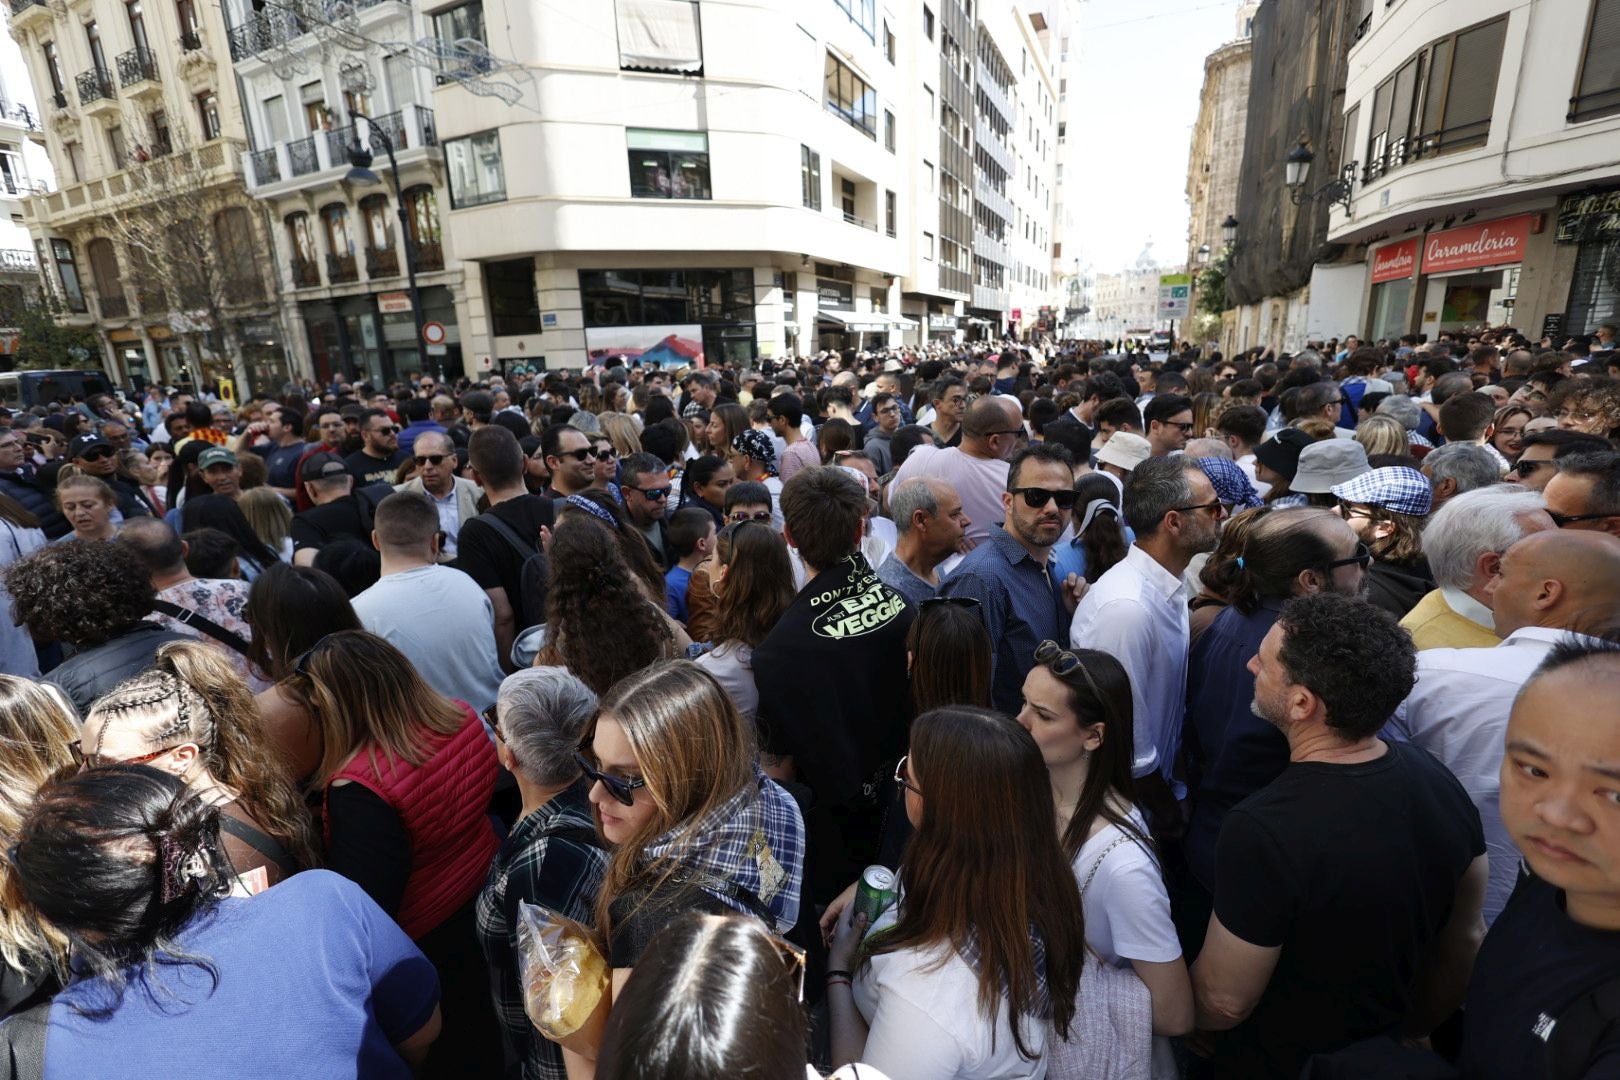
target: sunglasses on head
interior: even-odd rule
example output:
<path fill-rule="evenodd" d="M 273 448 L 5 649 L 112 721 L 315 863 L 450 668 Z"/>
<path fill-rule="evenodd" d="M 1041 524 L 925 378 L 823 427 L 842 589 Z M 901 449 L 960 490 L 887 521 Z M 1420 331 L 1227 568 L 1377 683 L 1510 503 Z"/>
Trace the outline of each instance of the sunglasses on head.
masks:
<path fill-rule="evenodd" d="M 1035 509 L 1044 508 L 1050 500 L 1055 503 L 1059 510 L 1071 510 L 1077 501 L 1077 494 L 1072 488 L 1058 489 L 1049 489 L 1033 487 L 1015 488 L 1012 493 L 1021 496 L 1026 506 Z"/>
<path fill-rule="evenodd" d="M 575 751 L 574 758 L 576 763 L 586 777 L 594 783 L 600 783 L 616 801 L 626 806 L 634 806 L 634 792 L 646 786 L 645 778 L 626 779 L 601 772 L 583 752 Z"/>
<path fill-rule="evenodd" d="M 945 605 L 967 609 L 978 609 L 982 604 L 977 598 L 966 596 L 932 596 L 921 601 L 920 608 L 925 610 L 933 606 Z"/>
<path fill-rule="evenodd" d="M 451 455 L 443 454 L 423 454 L 414 456 L 415 463 L 419 466 L 428 465 L 437 467 L 445 461 Z"/>
<path fill-rule="evenodd" d="M 145 754 L 130 758 L 118 760 L 110 760 L 97 753 L 86 753 L 83 749 L 81 740 L 76 739 L 68 744 L 70 754 L 76 766 L 82 771 L 89 769 L 96 769 L 112 764 L 127 764 L 131 765 L 148 763 L 179 747 L 173 746 L 164 748 Z"/>

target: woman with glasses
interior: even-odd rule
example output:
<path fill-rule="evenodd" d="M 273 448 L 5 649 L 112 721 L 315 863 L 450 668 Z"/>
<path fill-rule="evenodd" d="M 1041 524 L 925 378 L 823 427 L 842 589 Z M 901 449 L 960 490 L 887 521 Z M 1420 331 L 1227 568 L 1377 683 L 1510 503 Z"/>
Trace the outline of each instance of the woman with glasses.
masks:
<path fill-rule="evenodd" d="M 1434 499 L 1430 483 L 1416 468 L 1391 466 L 1371 470 L 1330 489 L 1338 499 L 1338 512 L 1368 547 L 1373 559 L 1367 577 L 1367 600 L 1402 619 L 1422 598 L 1437 587 L 1422 549 L 1422 532 Z"/>
<path fill-rule="evenodd" d="M 305 872 L 250 900 L 233 891 L 234 870 L 222 851 L 220 811 L 174 776 L 146 766 L 116 765 L 65 778 L 42 789 L 23 822 L 11 859 L 18 894 L 72 944 L 72 979 L 56 998 L 27 1017 L 43 1029 L 31 1059 L 33 1076 L 104 1077 L 156 1071 L 169 1080 L 195 1080 L 234 1075 L 411 1078 L 439 1030 L 439 983 L 424 956 L 358 887 L 335 873 Z M 15 1020 L 4 1030 L 16 1054 L 19 1040 Z"/>
<path fill-rule="evenodd" d="M 597 705 L 597 696 L 563 668 L 546 667 L 521 670 L 503 681 L 496 704 L 485 714 L 495 735 L 497 757 L 514 778 L 522 802 L 519 816 L 495 857 L 477 902 L 477 929 L 504 1038 L 508 1076 L 534 1078 L 560 1076 L 564 1067 L 560 1047 L 537 1034 L 526 1013 L 518 971 L 520 904 L 538 904 L 588 926 L 593 923 L 593 904 L 607 857 L 596 835 L 587 796 L 589 785 L 574 756 Z"/>
<path fill-rule="evenodd" d="M 745 719 L 752 721 L 758 708 L 759 695 L 751 665 L 752 650 L 761 643 L 796 596 L 792 568 L 785 542 L 767 523 L 747 520 L 728 525 L 717 534 L 715 554 L 707 584 L 717 598 L 712 636 L 713 648 L 696 658 L 696 663 L 715 677 Z"/>
<path fill-rule="evenodd" d="M 617 535 L 603 520 L 582 511 L 563 514 L 551 536 L 548 552 L 551 573 L 544 624 L 533 666 L 564 666 L 597 693 L 605 693 L 615 682 L 654 662 L 681 654 L 690 641 L 676 636 L 661 602 L 655 602 L 625 559 Z"/>
<path fill-rule="evenodd" d="M 1564 395 L 1556 411 L 1559 429 L 1595 435 L 1612 439 L 1620 435 L 1620 383 L 1604 381 L 1582 385 Z"/>
<path fill-rule="evenodd" d="M 58 508 L 73 530 L 58 541 L 107 541 L 116 537 L 119 528 L 112 520 L 112 514 L 116 506 L 116 496 L 111 487 L 99 478 L 81 474 L 62 479 L 57 485 L 56 500 Z"/>
<path fill-rule="evenodd" d="M 214 648 L 193 641 L 161 646 L 154 668 L 122 683 L 94 704 L 72 749 L 82 765 L 91 768 L 117 763 L 146 764 L 181 778 L 200 797 L 221 810 L 223 853 L 251 893 L 272 885 L 316 863 L 309 816 L 270 745 L 248 687 Z"/>
<path fill-rule="evenodd" d="M 1493 420 L 1494 432 L 1491 438 L 1491 444 L 1509 463 L 1516 463 L 1523 452 L 1523 440 L 1526 433 L 1526 425 L 1536 418 L 1536 412 L 1523 404 L 1507 404 L 1497 410 Z"/>
<path fill-rule="evenodd" d="M 21 825 L 40 787 L 74 767 L 69 745 L 78 737 L 78 722 L 72 705 L 57 687 L 10 675 L 0 675 L 0 737 L 7 751 L 0 755 L 0 849 L 9 849 L 19 838 Z M 30 1007 L 54 994 L 67 961 L 67 943 L 60 931 L 34 917 L 22 904 L 6 903 L 0 907 L 0 1018 Z M 14 870 L 10 860 L 0 858 L 0 896 L 16 896 Z"/>
<path fill-rule="evenodd" d="M 592 785 L 589 794 L 599 832 L 613 850 L 596 904 L 596 922 L 612 972 L 612 1000 L 617 1002 L 652 939 L 683 913 L 751 915 L 776 933 L 786 934 L 799 924 L 805 825 L 795 800 L 758 768 L 753 725 L 743 719 L 717 681 L 691 662 L 678 660 L 651 666 L 618 682 L 603 698 L 579 762 Z M 603 1015 L 562 1044 L 584 1059 L 597 1059 Z"/>
<path fill-rule="evenodd" d="M 1067 1042 L 1054 1045 L 1053 1077 L 1080 1078 L 1101 1075 L 1112 1065 L 1155 1060 L 1154 1075 L 1176 1075 L 1168 1044 L 1163 1037 L 1190 1033 L 1195 1015 L 1192 988 L 1172 918 L 1164 876 L 1145 820 L 1134 802 L 1133 757 L 1133 706 L 1129 676 L 1114 657 L 1092 650 L 1067 651 L 1049 640 L 1039 646 L 1024 685 L 1024 704 L 1017 721 L 1031 733 L 1048 768 L 1063 851 L 1080 883 L 1086 943 L 1100 963 L 1085 973 L 1076 1005 L 1080 1028 Z M 1144 985 L 1150 1000 L 1151 1024 L 1108 1032 L 1103 1016 L 1130 1015 Z"/>
<path fill-rule="evenodd" d="M 1086 945 L 1076 880 L 1058 840 L 1050 782 L 1038 743 L 1012 719 L 986 710 L 952 706 L 923 714 L 911 725 L 910 756 L 901 760 L 896 779 L 903 787 L 906 816 L 915 830 L 899 866 L 898 902 L 870 925 L 849 905 L 823 921 L 834 926 L 827 977 L 834 1065 L 860 1060 L 894 1076 L 929 1078 L 1035 1078 L 1045 1076 L 1049 1034 L 1069 1038 Z"/>
<path fill-rule="evenodd" d="M 267 570 L 251 585 L 243 616 L 253 629 L 247 658 L 261 677 L 276 684 L 256 695 L 255 702 L 264 721 L 269 741 L 291 777 L 302 786 L 315 772 L 325 754 L 321 729 L 298 695 L 288 688 L 296 660 L 326 635 L 363 628 L 340 584 L 325 572 L 312 568 L 279 564 Z"/>
<path fill-rule="evenodd" d="M 315 720 L 323 739 L 323 755 L 309 787 L 322 798 L 323 865 L 355 881 L 433 960 L 445 989 L 447 1034 L 434 1051 L 464 1070 L 497 1055 L 498 1040 L 476 934 L 476 900 L 500 843 L 488 811 L 498 772 L 496 754 L 481 718 L 466 704 L 433 692 L 406 657 L 382 638 L 363 631 L 340 631 L 318 640 L 297 662 L 284 687 Z"/>

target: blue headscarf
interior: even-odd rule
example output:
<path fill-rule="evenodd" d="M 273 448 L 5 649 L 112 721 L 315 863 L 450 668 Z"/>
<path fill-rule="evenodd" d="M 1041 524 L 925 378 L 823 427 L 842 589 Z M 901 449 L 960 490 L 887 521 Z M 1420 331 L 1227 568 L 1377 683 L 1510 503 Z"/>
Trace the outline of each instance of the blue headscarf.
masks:
<path fill-rule="evenodd" d="M 1231 460 L 1218 457 L 1200 457 L 1195 461 L 1211 482 L 1220 502 L 1237 510 L 1252 509 L 1263 505 L 1261 498 L 1243 470 Z"/>

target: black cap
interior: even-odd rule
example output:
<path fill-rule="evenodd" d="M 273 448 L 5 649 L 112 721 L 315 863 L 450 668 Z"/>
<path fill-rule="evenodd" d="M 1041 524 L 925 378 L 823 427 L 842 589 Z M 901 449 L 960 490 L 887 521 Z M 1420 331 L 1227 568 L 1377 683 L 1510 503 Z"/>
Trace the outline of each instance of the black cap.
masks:
<path fill-rule="evenodd" d="M 97 447 L 112 449 L 112 445 L 101 434 L 87 433 L 75 437 L 70 444 L 68 456 L 72 458 L 81 458 Z"/>
<path fill-rule="evenodd" d="M 305 481 L 320 480 L 350 474 L 349 469 L 338 456 L 329 452 L 318 452 L 305 459 L 300 469 L 300 478 Z"/>
<path fill-rule="evenodd" d="M 1297 428 L 1285 427 L 1277 432 L 1274 437 L 1258 445 L 1254 452 L 1257 461 L 1292 481 L 1297 472 L 1301 451 L 1315 441 L 1305 432 Z"/>

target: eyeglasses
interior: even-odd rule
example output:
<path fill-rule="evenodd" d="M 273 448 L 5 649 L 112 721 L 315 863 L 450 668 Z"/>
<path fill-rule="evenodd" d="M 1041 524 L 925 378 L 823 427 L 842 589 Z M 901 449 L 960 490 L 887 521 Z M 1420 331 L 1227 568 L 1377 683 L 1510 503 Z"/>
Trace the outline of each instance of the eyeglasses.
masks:
<path fill-rule="evenodd" d="M 557 456 L 561 458 L 572 458 L 574 461 L 582 463 L 588 460 L 594 460 L 597 456 L 597 452 L 591 448 L 583 448 L 578 450 L 569 452 L 561 452 Z"/>
<path fill-rule="evenodd" d="M 923 792 L 911 781 L 908 766 L 909 754 L 899 759 L 893 779 L 904 789 L 910 791 L 919 797 L 923 797 Z"/>
<path fill-rule="evenodd" d="M 977 598 L 966 596 L 935 596 L 924 599 L 919 606 L 925 610 L 933 606 L 945 605 L 970 609 L 978 609 L 982 604 Z"/>
<path fill-rule="evenodd" d="M 101 754 L 84 752 L 81 740 L 73 740 L 68 746 L 71 756 L 80 770 L 95 769 L 111 764 L 146 764 L 178 748 L 178 746 L 167 747 L 142 755 L 130 758 L 117 760 L 108 760 Z"/>
<path fill-rule="evenodd" d="M 1372 561 L 1372 555 L 1367 545 L 1363 542 L 1358 542 L 1351 556 L 1322 564 L 1321 569 L 1329 571 L 1340 567 L 1355 564 L 1365 571 Z"/>
<path fill-rule="evenodd" d="M 1175 507 L 1171 507 L 1173 511 L 1184 513 L 1200 510 L 1209 510 L 1218 519 L 1226 516 L 1226 505 L 1218 500 L 1209 503 Z"/>
<path fill-rule="evenodd" d="M 770 522 L 772 514 L 770 510 L 762 510 L 751 512 L 737 511 L 732 513 L 727 520 L 734 524 L 749 522 Z"/>
<path fill-rule="evenodd" d="M 443 454 L 424 454 L 414 456 L 415 463 L 419 466 L 430 465 L 436 467 L 442 464 L 451 455 Z"/>
<path fill-rule="evenodd" d="M 1022 497 L 1026 506 L 1036 509 L 1044 508 L 1050 500 L 1055 503 L 1059 510 L 1071 510 L 1077 499 L 1077 494 L 1072 488 L 1058 489 L 1057 490 L 1031 487 L 1013 489 L 1012 493 Z"/>
<path fill-rule="evenodd" d="M 1554 466 L 1557 462 L 1550 460 L 1530 460 L 1522 459 L 1510 468 L 1510 472 L 1522 478 L 1526 478 L 1540 468 Z"/>
<path fill-rule="evenodd" d="M 622 485 L 623 489 L 637 492 L 649 501 L 661 501 L 667 498 L 672 492 L 673 488 L 668 486 L 658 488 L 644 489 L 628 485 Z"/>
<path fill-rule="evenodd" d="M 595 783 L 600 783 L 616 801 L 626 806 L 634 806 L 634 791 L 646 787 L 645 778 L 636 778 L 630 779 L 613 776 L 599 771 L 582 752 L 576 751 L 574 757 L 576 763 L 586 777 Z"/>
<path fill-rule="evenodd" d="M 774 935 L 770 935 L 772 943 L 782 954 L 785 960 L 794 971 L 796 984 L 797 1002 L 804 1002 L 804 991 L 807 963 L 807 954 L 805 950 Z"/>
<path fill-rule="evenodd" d="M 1549 510 L 1548 515 L 1554 522 L 1557 527 L 1561 529 L 1575 523 L 1590 521 L 1604 520 L 1616 517 L 1620 517 L 1620 513 L 1600 513 L 1569 515 L 1556 513 Z"/>

